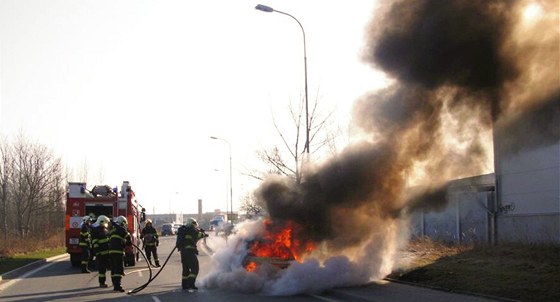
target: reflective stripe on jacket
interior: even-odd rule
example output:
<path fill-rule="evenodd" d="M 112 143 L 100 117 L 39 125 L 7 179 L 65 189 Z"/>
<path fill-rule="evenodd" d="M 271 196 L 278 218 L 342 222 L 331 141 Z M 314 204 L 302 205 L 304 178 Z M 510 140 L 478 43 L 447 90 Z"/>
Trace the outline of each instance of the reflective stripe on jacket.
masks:
<path fill-rule="evenodd" d="M 89 247 L 91 244 L 91 232 L 90 227 L 87 223 L 83 223 L 81 229 L 79 239 L 79 246 L 85 247 Z"/>
<path fill-rule="evenodd" d="M 109 251 L 110 254 L 124 254 L 125 245 L 131 244 L 131 237 L 128 231 L 124 227 L 119 225 L 115 225 L 110 234 Z"/>
<path fill-rule="evenodd" d="M 156 246 L 156 245 L 159 241 L 159 236 L 156 229 L 152 227 L 147 227 L 146 225 L 146 227 L 142 229 L 140 237 L 143 241 L 145 246 Z"/>
<path fill-rule="evenodd" d="M 178 231 L 177 237 L 176 246 L 179 250 L 192 250 L 198 253 L 197 246 L 197 241 L 205 237 L 204 232 L 198 228 L 190 226 L 181 226 Z"/>
<path fill-rule="evenodd" d="M 108 238 L 109 233 L 108 229 L 104 226 L 103 225 L 99 225 L 97 226 L 92 228 L 91 231 L 92 239 L 92 243 L 95 255 L 96 254 L 108 254 L 109 246 L 109 236 Z"/>

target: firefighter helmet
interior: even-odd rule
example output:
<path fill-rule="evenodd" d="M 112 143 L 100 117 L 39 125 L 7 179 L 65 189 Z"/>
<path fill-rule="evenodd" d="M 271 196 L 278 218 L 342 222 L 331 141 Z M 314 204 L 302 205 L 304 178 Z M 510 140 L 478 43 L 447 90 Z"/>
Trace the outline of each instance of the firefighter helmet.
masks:
<path fill-rule="evenodd" d="M 88 215 L 89 216 L 84 216 L 82 219 L 84 224 L 85 223 L 86 223 L 90 221 L 90 216 Z"/>
<path fill-rule="evenodd" d="M 190 217 L 189 217 L 186 222 L 185 224 L 188 226 L 190 226 L 191 225 L 195 227 L 198 226 L 197 222 L 194 218 Z"/>
<path fill-rule="evenodd" d="M 152 224 L 152 221 L 149 219 L 147 219 L 146 222 L 146 224 Z"/>
<path fill-rule="evenodd" d="M 125 217 L 121 215 L 122 216 L 118 216 L 116 221 L 117 223 L 118 224 L 122 226 L 126 226 L 127 225 L 127 221 L 126 217 Z"/>
<path fill-rule="evenodd" d="M 103 224 L 108 224 L 110 221 L 108 217 L 104 215 L 100 215 L 100 217 L 99 215 L 96 222 L 98 225 Z"/>

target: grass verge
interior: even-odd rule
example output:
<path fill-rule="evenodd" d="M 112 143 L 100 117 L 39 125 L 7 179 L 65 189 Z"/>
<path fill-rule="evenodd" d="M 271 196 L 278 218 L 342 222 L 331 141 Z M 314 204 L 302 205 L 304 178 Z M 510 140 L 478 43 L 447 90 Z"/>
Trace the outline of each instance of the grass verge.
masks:
<path fill-rule="evenodd" d="M 65 247 L 60 247 L 56 248 L 46 249 L 23 254 L 16 254 L 12 256 L 6 257 L 0 256 L 0 275 L 10 271 L 26 265 L 35 261 L 47 258 L 65 253 L 66 250 Z"/>
<path fill-rule="evenodd" d="M 406 259 L 399 270 L 392 273 L 389 278 L 452 291 L 476 293 L 524 301 L 560 301 L 560 246 L 544 245 L 529 245 L 507 244 L 492 246 L 457 246 L 447 245 L 426 240 L 422 240 L 410 243 Z"/>
<path fill-rule="evenodd" d="M 26 238 L 28 239 L 14 238 L 0 239 L 0 261 L 0 275 L 5 273 L 33 262 L 39 260 L 62 254 L 66 252 L 64 245 L 64 233 L 62 232 L 56 232 L 48 238 Z"/>

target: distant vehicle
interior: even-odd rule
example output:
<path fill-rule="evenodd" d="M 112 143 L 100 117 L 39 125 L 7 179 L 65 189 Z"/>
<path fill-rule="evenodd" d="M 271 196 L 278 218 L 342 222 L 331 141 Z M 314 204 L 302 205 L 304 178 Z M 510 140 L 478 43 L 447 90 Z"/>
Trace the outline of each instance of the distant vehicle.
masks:
<path fill-rule="evenodd" d="M 174 228 L 172 224 L 168 223 L 169 224 L 163 224 L 162 227 L 161 235 L 164 236 L 170 235 L 174 235 L 176 234 L 176 230 Z"/>
<path fill-rule="evenodd" d="M 223 225 L 225 221 L 225 215 L 217 215 L 209 221 L 209 229 L 210 231 L 218 229 L 220 229 Z"/>

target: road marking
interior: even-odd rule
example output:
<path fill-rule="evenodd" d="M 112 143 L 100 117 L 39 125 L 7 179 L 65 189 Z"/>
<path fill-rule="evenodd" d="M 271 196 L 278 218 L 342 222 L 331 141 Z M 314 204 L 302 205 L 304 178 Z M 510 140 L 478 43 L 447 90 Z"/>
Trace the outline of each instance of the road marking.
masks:
<path fill-rule="evenodd" d="M 138 272 L 141 277 L 142 275 L 142 273 L 140 272 L 145 271 L 149 271 L 149 268 L 142 268 L 144 269 L 139 269 L 131 271 L 126 272 L 126 276 L 127 275 L 131 274 L 136 273 Z M 152 270 L 153 272 L 153 269 Z"/>
<path fill-rule="evenodd" d="M 70 255 L 65 255 L 63 256 L 57 256 L 46 259 L 46 264 L 44 264 L 35 269 L 28 272 L 19 277 L 12 279 L 3 284 L 0 284 L 0 291 L 2 291 L 21 280 L 26 278 L 44 269 L 45 269 L 58 262 L 66 260 L 69 256 Z"/>
<path fill-rule="evenodd" d="M 161 300 L 155 296 L 152 296 L 152 299 L 156 302 L 161 302 Z"/>
<path fill-rule="evenodd" d="M 328 298 L 316 295 L 308 295 L 315 298 L 321 300 L 329 302 L 340 302 L 339 300 Z"/>

